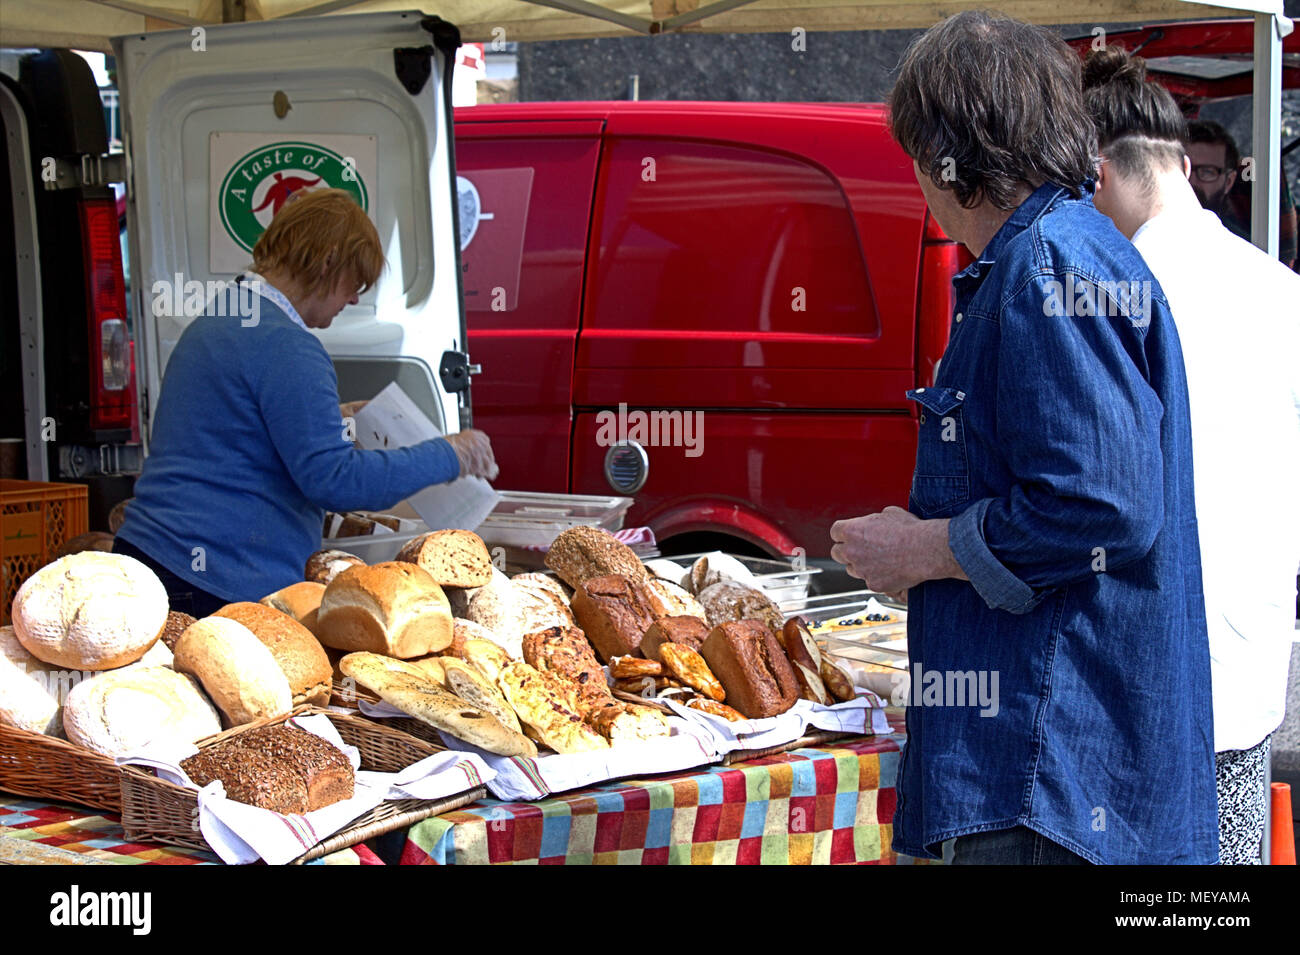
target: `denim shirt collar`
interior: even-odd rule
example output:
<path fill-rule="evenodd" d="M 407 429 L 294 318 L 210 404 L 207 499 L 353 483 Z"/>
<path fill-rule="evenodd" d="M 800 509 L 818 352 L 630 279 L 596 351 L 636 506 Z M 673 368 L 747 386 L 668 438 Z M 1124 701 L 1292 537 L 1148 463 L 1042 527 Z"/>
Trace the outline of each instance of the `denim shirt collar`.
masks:
<path fill-rule="evenodd" d="M 954 286 L 968 294 L 973 294 L 1006 245 L 1023 231 L 1031 226 L 1054 205 L 1057 199 L 1069 191 L 1058 184 L 1049 182 L 1040 186 L 1017 207 L 999 229 L 975 261 L 954 278 Z M 1090 191 L 1084 187 L 1085 196 Z"/>

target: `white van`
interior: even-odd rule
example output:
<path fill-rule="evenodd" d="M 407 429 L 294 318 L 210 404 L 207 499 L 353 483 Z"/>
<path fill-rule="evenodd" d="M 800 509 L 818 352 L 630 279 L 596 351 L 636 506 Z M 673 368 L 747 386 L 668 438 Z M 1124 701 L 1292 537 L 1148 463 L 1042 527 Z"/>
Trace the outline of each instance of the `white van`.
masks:
<path fill-rule="evenodd" d="M 469 426 L 469 371 L 462 305 L 450 80 L 460 33 L 438 17 L 409 12 L 290 19 L 123 36 L 113 39 L 122 114 L 127 226 L 140 439 L 147 454 L 151 408 L 155 407 L 169 355 L 210 292 L 248 266 L 256 238 L 291 191 L 334 186 L 350 191 L 371 217 L 385 246 L 389 266 L 374 288 L 317 334 L 336 364 L 341 402 L 367 399 L 395 380 L 445 434 Z M 73 128 L 55 159 L 63 178 L 49 184 L 42 179 L 41 127 L 55 110 L 65 125 L 95 126 L 95 111 L 35 102 L 55 87 L 72 89 L 81 79 L 70 55 L 42 60 L 44 79 L 4 84 L 9 193 L 22 198 L 25 230 L 5 264 L 21 294 L 0 315 L 7 342 L 22 341 L 23 423 L 32 477 L 32 457 L 42 460 L 44 480 L 68 480 L 38 438 L 62 379 L 70 377 L 63 352 L 71 351 L 83 366 L 121 365 L 120 347 L 111 363 L 95 334 L 84 333 L 85 320 L 41 308 L 70 278 L 48 246 L 61 241 L 78 247 L 75 213 L 53 228 L 36 227 L 58 186 L 104 200 L 114 164 L 98 161 L 104 132 L 81 138 Z M 58 414 L 65 418 L 87 403 L 63 402 Z M 38 232 L 48 247 L 34 257 Z M 19 146 L 19 127 L 32 145 Z M 120 393 L 122 374 L 110 381 Z"/>

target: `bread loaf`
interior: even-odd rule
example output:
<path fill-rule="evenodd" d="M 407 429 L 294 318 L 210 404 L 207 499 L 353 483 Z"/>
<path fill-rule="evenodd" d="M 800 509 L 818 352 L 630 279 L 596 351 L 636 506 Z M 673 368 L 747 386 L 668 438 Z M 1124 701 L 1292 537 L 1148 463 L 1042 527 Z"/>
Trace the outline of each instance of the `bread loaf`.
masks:
<path fill-rule="evenodd" d="M 365 562 L 354 555 L 340 550 L 326 549 L 312 554 L 308 559 L 304 572 L 305 580 L 327 585 L 337 576 L 349 567 L 358 566 L 365 566 Z"/>
<path fill-rule="evenodd" d="M 48 664 L 31 655 L 18 641 L 11 626 L 2 626 L 0 630 L 0 723 L 30 732 L 53 736 L 62 736 L 62 709 L 63 697 L 73 684 L 66 671 L 52 664 Z"/>
<path fill-rule="evenodd" d="M 691 616 L 704 620 L 706 616 L 705 610 L 692 594 L 676 584 L 660 578 L 651 578 L 646 581 L 646 588 L 649 593 L 651 605 L 657 617 L 680 616 Z"/>
<path fill-rule="evenodd" d="M 698 651 L 710 632 L 710 628 L 702 619 L 692 616 L 669 616 L 657 620 L 646 632 L 639 649 L 644 656 L 650 659 L 659 659 L 661 646 L 665 643 L 678 643 Z"/>
<path fill-rule="evenodd" d="M 475 533 L 463 530 L 440 530 L 415 538 L 402 548 L 395 559 L 415 563 L 427 571 L 435 582 L 442 586 L 473 588 L 484 586 L 492 580 L 492 564 L 486 545 Z"/>
<path fill-rule="evenodd" d="M 636 580 L 645 580 L 648 575 L 644 565 L 632 550 L 603 529 L 586 526 L 577 526 L 562 532 L 552 543 L 545 558 L 545 565 L 553 570 L 575 591 L 589 579 L 617 574 Z"/>
<path fill-rule="evenodd" d="M 602 668 L 590 643 L 579 628 L 557 626 L 526 635 L 523 640 L 524 660 L 539 671 L 551 674 L 575 686 L 579 715 L 586 719 L 591 709 L 613 699 Z"/>
<path fill-rule="evenodd" d="M 467 614 L 468 619 L 491 630 L 496 641 L 515 659 L 522 656 L 522 638 L 524 634 L 556 625 L 571 626 L 575 622 L 569 608 L 557 606 L 552 596 L 544 592 L 535 592 L 508 579 L 494 581 L 477 590 L 469 603 Z"/>
<path fill-rule="evenodd" d="M 639 648 L 645 633 L 655 622 L 655 611 L 641 578 L 630 578 L 619 574 L 589 579 L 576 590 L 571 606 L 578 625 L 606 664 L 614 657 L 626 654 L 640 655 Z"/>
<path fill-rule="evenodd" d="M 454 658 L 442 658 L 445 687 L 462 699 L 492 714 L 503 725 L 515 732 L 523 733 L 517 717 L 496 685 L 488 680 L 469 664 Z"/>
<path fill-rule="evenodd" d="M 422 721 L 484 750 L 506 756 L 536 756 L 536 747 L 529 739 L 505 726 L 488 712 L 467 702 L 431 680 L 425 672 L 412 664 L 372 653 L 360 652 L 346 655 L 339 664 L 346 675 L 381 697 L 385 702 Z"/>
<path fill-rule="evenodd" d="M 75 744 L 111 757 L 192 743 L 221 731 L 221 721 L 215 708 L 190 677 L 164 667 L 133 667 L 100 674 L 75 686 L 67 696 L 63 717 L 64 727 L 68 739 Z"/>
<path fill-rule="evenodd" d="M 265 605 L 239 601 L 222 607 L 214 616 L 235 620 L 250 630 L 271 652 L 288 681 L 294 707 L 306 703 L 324 707 L 329 701 L 332 678 L 332 667 L 323 647 L 307 628 L 288 615 Z"/>
<path fill-rule="evenodd" d="M 173 667 L 178 672 L 194 675 L 221 712 L 228 726 L 236 726 L 264 718 L 287 714 L 292 707 L 292 694 L 288 680 L 271 651 L 246 626 L 228 617 L 205 617 L 189 627 L 177 642 Z"/>
<path fill-rule="evenodd" d="M 164 644 L 169 650 L 174 652 L 175 644 L 185 629 L 195 622 L 197 618 L 185 613 L 171 610 L 167 615 L 166 620 L 159 642 Z"/>
<path fill-rule="evenodd" d="M 316 628 L 318 611 L 326 586 L 322 583 L 311 581 L 303 581 L 291 585 L 261 599 L 260 603 L 289 616 L 301 624 L 314 634 Z"/>
<path fill-rule="evenodd" d="M 252 729 L 206 747 L 197 755 L 182 762 L 181 766 L 195 783 L 202 787 L 214 779 L 221 779 L 228 798 L 287 814 L 302 814 L 351 798 L 354 791 L 354 771 L 346 755 L 326 740 L 292 725 L 281 724 Z"/>
<path fill-rule="evenodd" d="M 790 663 L 773 633 L 757 620 L 722 623 L 713 629 L 701 648 L 701 654 L 725 690 L 727 703 L 748 718 L 753 719 L 774 716 L 789 710 L 799 696 L 799 685 Z"/>
<path fill-rule="evenodd" d="M 572 753 L 596 751 L 609 748 L 609 741 L 584 723 L 571 690 L 552 674 L 540 672 L 523 661 L 514 661 L 502 671 L 499 686 L 526 729 L 535 739 L 559 753 Z"/>
<path fill-rule="evenodd" d="M 780 631 L 784 624 L 784 616 L 777 605 L 761 591 L 730 580 L 724 580 L 706 588 L 699 596 L 699 602 L 704 608 L 708 624 L 713 628 L 723 623 L 756 618 L 773 631 Z"/>
<path fill-rule="evenodd" d="M 145 564 L 125 555 L 89 551 L 66 556 L 36 571 L 19 589 L 12 604 L 12 620 L 17 639 L 30 653 L 45 662 L 74 670 L 109 670 L 139 660 L 161 635 L 168 612 L 168 596 L 157 576 Z"/>
<path fill-rule="evenodd" d="M 421 567 L 408 562 L 387 562 L 369 566 L 350 567 L 326 586 L 318 614 L 317 635 L 323 645 L 347 651 L 367 651 L 405 659 L 418 657 L 442 650 L 451 643 L 454 634 L 451 612 L 443 591 Z"/>

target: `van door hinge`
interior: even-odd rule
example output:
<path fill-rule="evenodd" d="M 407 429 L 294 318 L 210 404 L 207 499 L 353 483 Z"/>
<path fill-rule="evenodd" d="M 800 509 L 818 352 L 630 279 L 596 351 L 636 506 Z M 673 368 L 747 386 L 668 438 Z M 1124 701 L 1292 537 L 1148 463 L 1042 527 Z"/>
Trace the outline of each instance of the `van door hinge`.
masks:
<path fill-rule="evenodd" d="M 73 159 L 52 158 L 54 175 L 52 179 L 41 173 L 45 190 L 50 191 L 106 185 L 125 182 L 126 176 L 126 165 L 124 152 L 98 156 L 85 154 Z"/>

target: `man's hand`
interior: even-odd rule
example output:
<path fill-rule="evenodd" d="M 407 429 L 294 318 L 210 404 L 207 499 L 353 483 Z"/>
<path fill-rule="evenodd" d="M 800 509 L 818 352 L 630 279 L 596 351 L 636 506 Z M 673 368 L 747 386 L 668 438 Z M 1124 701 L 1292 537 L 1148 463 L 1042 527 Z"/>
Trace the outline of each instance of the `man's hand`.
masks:
<path fill-rule="evenodd" d="M 340 414 L 342 418 L 354 417 L 368 402 L 366 401 L 356 401 L 352 402 L 339 404 Z"/>
<path fill-rule="evenodd" d="M 835 542 L 830 556 L 844 565 L 851 576 L 861 579 L 874 591 L 884 593 L 903 591 L 927 580 L 949 578 L 968 579 L 951 553 L 947 540 L 948 520 L 923 520 L 898 507 L 890 507 L 879 513 L 835 522 L 831 529 L 831 538 Z"/>

